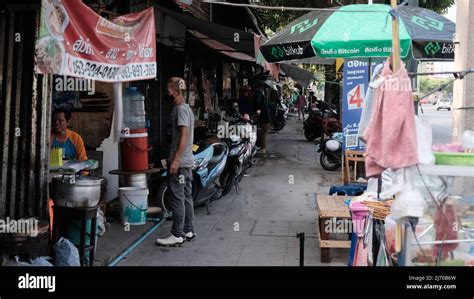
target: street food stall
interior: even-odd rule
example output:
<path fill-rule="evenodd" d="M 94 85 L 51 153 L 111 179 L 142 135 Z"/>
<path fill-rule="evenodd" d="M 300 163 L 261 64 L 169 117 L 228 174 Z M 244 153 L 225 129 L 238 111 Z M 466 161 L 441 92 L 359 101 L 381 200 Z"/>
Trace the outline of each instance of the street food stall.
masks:
<path fill-rule="evenodd" d="M 78 247 L 81 265 L 93 265 L 97 242 L 97 235 L 105 230 L 103 209 L 107 200 L 106 193 L 120 196 L 122 224 L 141 225 L 145 224 L 148 207 L 148 188 L 145 174 L 153 171 L 148 163 L 148 138 L 145 114 L 144 97 L 131 82 L 156 78 L 156 54 L 154 9 L 150 8 L 141 12 L 107 19 L 99 15 L 80 0 L 58 2 L 43 0 L 39 36 L 37 44 L 37 72 L 46 76 L 52 76 L 53 98 L 51 110 L 53 115 L 63 112 L 65 120 L 56 116 L 52 131 L 50 166 L 50 222 L 53 244 L 63 236 Z M 106 174 L 102 173 L 101 162 L 105 160 L 105 154 L 120 160 L 115 162 L 122 168 L 113 173 L 125 176 L 123 187 L 107 186 Z M 115 145 L 112 152 L 98 152 L 104 140 Z M 61 129 L 61 120 L 70 126 Z M 130 86 L 123 91 L 123 82 Z M 74 130 L 81 131 L 80 136 Z"/>

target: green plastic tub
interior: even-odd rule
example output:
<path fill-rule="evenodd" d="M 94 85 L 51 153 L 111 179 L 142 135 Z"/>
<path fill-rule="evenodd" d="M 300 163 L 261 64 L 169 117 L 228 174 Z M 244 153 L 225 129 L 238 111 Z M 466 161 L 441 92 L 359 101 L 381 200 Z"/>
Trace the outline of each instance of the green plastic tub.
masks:
<path fill-rule="evenodd" d="M 439 152 L 434 152 L 434 154 L 436 158 L 436 164 L 439 165 L 453 165 L 470 166 L 474 166 L 474 154 L 472 153 L 461 153 Z"/>

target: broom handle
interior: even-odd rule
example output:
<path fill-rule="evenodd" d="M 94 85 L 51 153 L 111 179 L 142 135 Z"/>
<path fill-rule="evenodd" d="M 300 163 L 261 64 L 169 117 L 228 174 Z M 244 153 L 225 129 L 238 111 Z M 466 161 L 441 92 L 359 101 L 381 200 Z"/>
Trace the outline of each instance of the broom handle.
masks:
<path fill-rule="evenodd" d="M 400 67 L 400 49 L 399 28 L 399 24 L 398 17 L 392 20 L 392 44 L 393 72 L 399 71 Z M 397 0 L 391 0 L 391 7 L 394 9 L 398 8 L 397 7 Z"/>

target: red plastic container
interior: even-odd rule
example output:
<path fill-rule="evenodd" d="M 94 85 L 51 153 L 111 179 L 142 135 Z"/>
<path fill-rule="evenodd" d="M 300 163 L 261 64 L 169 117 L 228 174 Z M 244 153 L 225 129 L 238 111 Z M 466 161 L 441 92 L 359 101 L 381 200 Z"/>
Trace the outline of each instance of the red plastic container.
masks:
<path fill-rule="evenodd" d="M 148 138 L 147 129 L 137 129 L 135 130 L 130 130 L 129 134 L 122 135 L 120 146 L 121 146 L 121 167 L 122 171 L 144 171 L 148 169 L 148 153 L 149 149 L 148 144 Z"/>

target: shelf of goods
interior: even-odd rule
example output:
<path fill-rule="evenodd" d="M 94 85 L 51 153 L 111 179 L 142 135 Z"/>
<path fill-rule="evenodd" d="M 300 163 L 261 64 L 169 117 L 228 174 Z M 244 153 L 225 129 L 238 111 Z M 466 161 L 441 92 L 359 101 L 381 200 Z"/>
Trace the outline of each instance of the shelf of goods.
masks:
<path fill-rule="evenodd" d="M 461 224 L 462 226 L 459 231 L 459 235 L 458 239 L 434 240 L 424 240 L 423 236 L 424 236 L 430 231 L 434 231 L 433 219 L 428 223 L 421 223 L 417 226 L 421 227 L 426 226 L 426 230 L 418 235 L 418 242 L 413 237 L 410 246 L 417 249 L 422 246 L 429 252 L 428 246 L 444 246 L 444 247 L 451 246 L 459 246 L 456 250 L 463 246 L 465 248 L 471 248 L 465 253 L 473 255 L 474 245 L 469 245 L 474 243 L 474 229 L 470 229 Z M 427 176 L 460 177 L 474 177 L 474 166 L 450 165 L 418 165 L 418 169 L 422 175 Z M 466 223 L 472 221 L 472 217 L 466 216 L 467 211 L 471 209 L 465 207 L 462 209 L 463 215 L 458 215 L 460 223 Z M 408 257 L 405 258 L 406 265 L 421 265 L 426 266 L 426 263 L 418 263 L 409 261 Z M 409 225 L 405 225 L 406 233 L 411 234 L 411 229 L 409 229 Z M 469 202 L 471 196 L 467 196 L 464 202 Z M 461 251 L 456 251 L 456 255 L 459 255 Z"/>
<path fill-rule="evenodd" d="M 421 174 L 426 175 L 449 176 L 470 177 L 474 177 L 474 166 L 464 166 L 442 165 L 419 165 L 419 167 Z"/>

